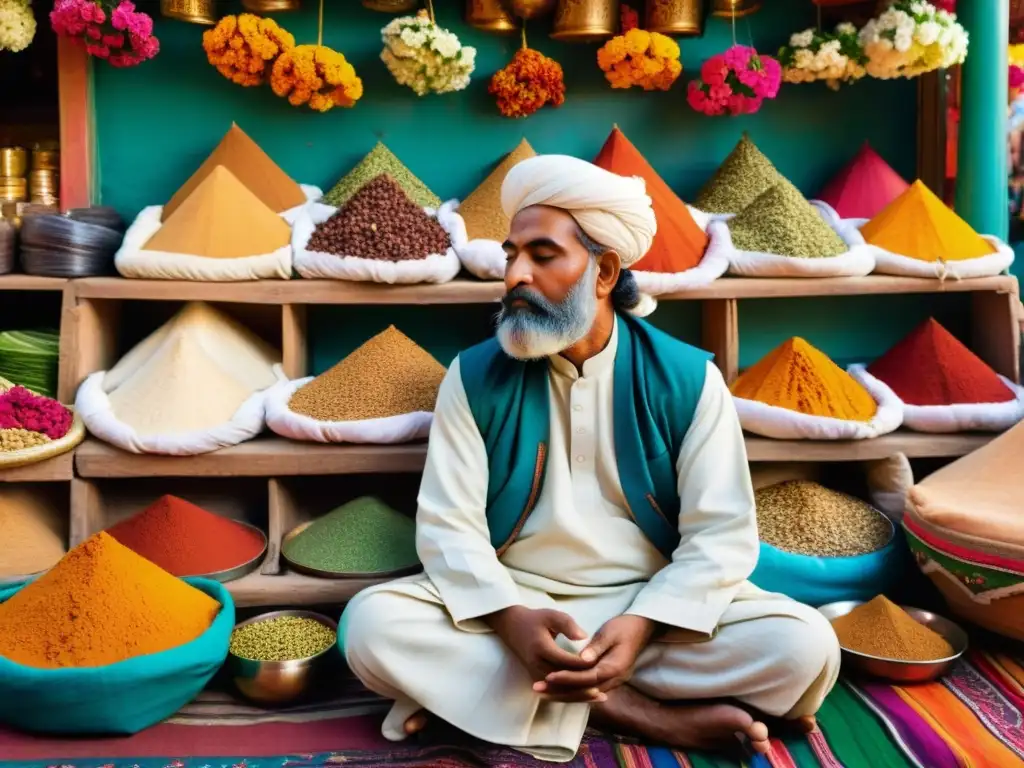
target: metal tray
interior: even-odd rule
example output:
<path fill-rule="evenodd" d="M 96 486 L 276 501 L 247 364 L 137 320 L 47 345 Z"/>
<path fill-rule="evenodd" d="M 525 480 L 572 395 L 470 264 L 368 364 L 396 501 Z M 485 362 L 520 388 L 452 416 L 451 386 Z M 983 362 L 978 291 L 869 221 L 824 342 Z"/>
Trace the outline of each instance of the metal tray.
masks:
<path fill-rule="evenodd" d="M 299 573 L 320 578 L 340 580 L 349 579 L 391 579 L 414 574 L 422 571 L 422 565 L 418 563 L 413 565 L 389 571 L 367 572 L 339 572 L 323 570 L 295 563 L 285 555 L 285 547 L 288 542 L 311 525 L 315 521 L 308 521 L 297 526 L 285 535 L 282 540 L 280 556 L 290 569 Z"/>

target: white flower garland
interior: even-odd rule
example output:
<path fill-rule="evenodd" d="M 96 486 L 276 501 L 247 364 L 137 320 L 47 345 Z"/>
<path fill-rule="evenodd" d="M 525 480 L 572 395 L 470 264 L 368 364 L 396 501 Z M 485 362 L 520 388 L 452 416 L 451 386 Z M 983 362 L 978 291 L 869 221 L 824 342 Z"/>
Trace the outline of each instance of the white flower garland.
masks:
<path fill-rule="evenodd" d="M 7 50 L 18 53 L 28 47 L 34 38 L 36 32 L 37 24 L 28 0 L 0 0 L 0 51 Z"/>
<path fill-rule="evenodd" d="M 467 87 L 475 67 L 476 48 L 462 45 L 456 35 L 432 22 L 426 12 L 421 10 L 417 16 L 397 17 L 382 29 L 382 39 L 385 46 L 381 54 L 381 58 L 397 82 L 410 88 L 419 96 L 431 93 L 445 93 L 463 90 Z"/>
<path fill-rule="evenodd" d="M 788 45 L 780 47 L 778 58 L 783 67 L 783 80 L 788 83 L 807 83 L 822 80 L 833 90 L 838 90 L 841 84 L 849 84 L 865 76 L 866 72 L 864 65 L 867 59 L 859 40 L 856 27 L 852 24 L 843 22 L 831 33 L 810 28 L 790 36 Z"/>
<path fill-rule="evenodd" d="M 912 78 L 939 69 L 947 68 L 963 63 L 967 55 L 969 35 L 956 20 L 956 15 L 937 8 L 925 0 L 899 0 L 876 18 L 869 21 L 859 33 L 859 39 L 868 57 L 866 68 L 869 75 L 879 79 Z"/>

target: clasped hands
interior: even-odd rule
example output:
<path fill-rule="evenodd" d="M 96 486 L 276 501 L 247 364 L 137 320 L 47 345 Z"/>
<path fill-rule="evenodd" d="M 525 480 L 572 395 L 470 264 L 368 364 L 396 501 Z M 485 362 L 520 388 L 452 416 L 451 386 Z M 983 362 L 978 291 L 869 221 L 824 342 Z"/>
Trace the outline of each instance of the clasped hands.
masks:
<path fill-rule="evenodd" d="M 560 634 L 574 641 L 585 640 L 587 635 L 568 614 L 552 609 L 531 609 L 521 606 L 513 606 L 486 617 L 487 623 L 527 669 L 534 681 L 533 689 L 546 698 L 562 702 L 600 703 L 607 699 L 607 693 L 627 682 L 632 676 L 637 657 L 650 641 L 656 628 L 655 623 L 643 617 L 631 615 L 619 616 L 607 621 L 578 655 L 557 645 L 556 639 Z"/>

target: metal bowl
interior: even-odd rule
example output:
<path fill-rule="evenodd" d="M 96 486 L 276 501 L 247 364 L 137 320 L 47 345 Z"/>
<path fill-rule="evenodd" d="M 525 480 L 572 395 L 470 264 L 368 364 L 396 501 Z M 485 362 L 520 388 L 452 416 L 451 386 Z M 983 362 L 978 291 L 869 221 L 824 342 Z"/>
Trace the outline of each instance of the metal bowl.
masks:
<path fill-rule="evenodd" d="M 289 542 L 315 522 L 311 520 L 297 526 L 287 533 L 282 539 L 280 556 L 287 566 L 295 572 L 320 578 L 340 580 L 349 579 L 394 579 L 420 572 L 424 566 L 419 563 L 388 571 L 366 572 L 339 572 L 320 569 L 293 562 L 285 553 L 285 548 Z"/>
<path fill-rule="evenodd" d="M 266 555 L 268 546 L 268 538 L 265 532 L 258 527 L 242 521 L 236 520 L 238 524 L 257 532 L 262 538 L 263 546 L 259 554 L 252 559 L 233 568 L 205 574 L 189 574 L 190 577 L 197 577 L 209 579 L 224 583 L 239 579 L 250 574 L 260 567 Z"/>
<path fill-rule="evenodd" d="M 22 575 L 0 576 L 0 589 L 5 589 L 17 586 L 25 585 L 37 579 L 47 573 L 48 569 L 34 573 Z"/>
<path fill-rule="evenodd" d="M 843 667 L 848 670 L 852 669 L 864 675 L 897 683 L 920 683 L 932 681 L 942 676 L 968 649 L 968 635 L 959 625 L 937 614 L 910 606 L 899 606 L 916 621 L 942 636 L 954 648 L 954 653 L 946 658 L 930 661 L 908 661 L 869 655 L 842 647 Z M 861 601 L 842 601 L 820 606 L 817 610 L 830 621 L 847 614 L 864 603 Z"/>
<path fill-rule="evenodd" d="M 265 705 L 284 705 L 303 698 L 314 692 L 319 684 L 331 676 L 327 674 L 340 658 L 337 643 L 333 643 L 316 655 L 302 659 L 283 661 L 262 661 L 246 659 L 229 652 L 226 664 L 226 670 L 233 683 L 242 695 L 254 702 Z M 282 610 L 262 614 L 239 623 L 235 628 L 276 618 L 289 616 L 314 619 L 337 632 L 337 622 L 321 614 L 303 610 Z"/>

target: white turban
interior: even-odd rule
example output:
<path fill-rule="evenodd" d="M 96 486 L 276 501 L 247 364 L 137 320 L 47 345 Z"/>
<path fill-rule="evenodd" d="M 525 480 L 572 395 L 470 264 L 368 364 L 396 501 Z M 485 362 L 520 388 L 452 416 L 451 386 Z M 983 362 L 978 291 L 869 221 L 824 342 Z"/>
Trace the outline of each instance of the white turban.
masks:
<path fill-rule="evenodd" d="M 650 248 L 657 229 L 651 198 L 647 194 L 643 178 L 620 176 L 579 158 L 562 155 L 540 155 L 518 162 L 507 175 L 502 185 L 501 201 L 505 214 L 511 219 L 520 211 L 530 206 L 541 205 L 562 209 L 572 215 L 586 235 L 596 242 L 617 252 L 623 267 L 628 268 L 640 260 Z"/>

